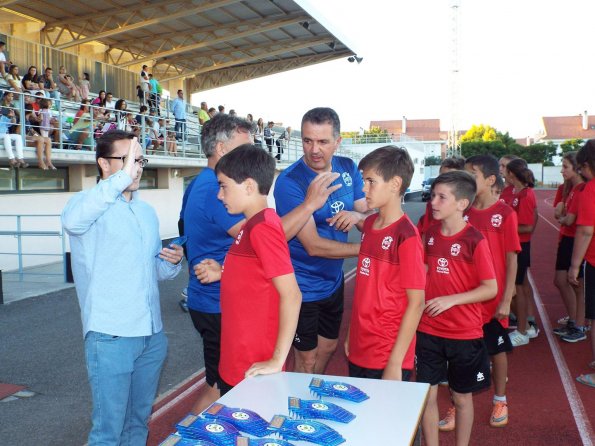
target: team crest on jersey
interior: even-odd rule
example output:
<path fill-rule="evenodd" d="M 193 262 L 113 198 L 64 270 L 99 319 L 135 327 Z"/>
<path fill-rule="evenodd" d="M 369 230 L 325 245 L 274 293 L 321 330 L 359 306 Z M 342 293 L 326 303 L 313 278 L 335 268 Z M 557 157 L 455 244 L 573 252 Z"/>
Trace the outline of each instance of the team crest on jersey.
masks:
<path fill-rule="evenodd" d="M 503 219 L 502 215 L 500 214 L 493 214 L 491 218 L 491 223 L 493 227 L 498 228 L 501 226 Z"/>
<path fill-rule="evenodd" d="M 448 261 L 446 258 L 439 258 L 437 261 L 437 266 L 436 270 L 438 273 L 445 274 L 449 274 Z"/>
<path fill-rule="evenodd" d="M 388 250 L 390 247 L 393 241 L 393 238 L 390 236 L 386 236 L 383 240 L 381 245 L 383 250 Z"/>
<path fill-rule="evenodd" d="M 430 246 L 433 246 L 434 244 L 434 238 L 432 237 L 431 236 L 428 240 L 427 244 Z"/>
<path fill-rule="evenodd" d="M 340 201 L 335 201 L 330 205 L 332 214 L 336 214 L 343 210 L 345 206 L 344 202 Z"/>
<path fill-rule="evenodd" d="M 457 243 L 456 243 L 452 245 L 451 246 L 450 252 L 452 256 L 458 256 L 461 250 L 461 245 Z"/>
<path fill-rule="evenodd" d="M 514 198 L 513 202 L 512 203 L 512 207 L 517 207 L 518 205 L 518 198 Z"/>
<path fill-rule="evenodd" d="M 468 215 L 464 215 L 463 219 L 464 219 L 465 222 L 468 222 L 469 221 L 469 217 Z"/>
<path fill-rule="evenodd" d="M 342 174 L 342 178 L 344 182 L 347 187 L 351 187 L 353 183 L 351 175 L 347 172 L 343 172 Z"/>
<path fill-rule="evenodd" d="M 243 234 L 243 230 L 241 230 L 238 234 L 235 242 L 237 246 L 240 242 Z"/>
<path fill-rule="evenodd" d="M 370 258 L 367 257 L 362 259 L 360 270 L 360 274 L 364 275 L 369 276 L 370 270 L 370 266 L 371 262 Z"/>

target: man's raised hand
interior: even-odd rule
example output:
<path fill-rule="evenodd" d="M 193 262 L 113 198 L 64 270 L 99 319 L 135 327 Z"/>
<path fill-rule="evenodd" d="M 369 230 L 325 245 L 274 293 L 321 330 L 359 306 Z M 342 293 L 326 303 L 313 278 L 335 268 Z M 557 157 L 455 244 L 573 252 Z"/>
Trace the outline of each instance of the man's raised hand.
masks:
<path fill-rule="evenodd" d="M 330 194 L 342 187 L 342 184 L 331 185 L 340 175 L 335 172 L 324 172 L 317 175 L 312 181 L 309 186 L 304 199 L 304 204 L 309 207 L 312 212 L 313 212 L 321 208 L 326 202 Z"/>

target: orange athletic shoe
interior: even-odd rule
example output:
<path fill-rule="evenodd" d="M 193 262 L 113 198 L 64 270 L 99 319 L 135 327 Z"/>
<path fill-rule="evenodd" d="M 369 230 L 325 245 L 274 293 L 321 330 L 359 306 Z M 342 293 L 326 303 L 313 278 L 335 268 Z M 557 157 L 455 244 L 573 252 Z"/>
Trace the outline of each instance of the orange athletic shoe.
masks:
<path fill-rule="evenodd" d="M 503 402 L 494 402 L 492 413 L 490 419 L 490 426 L 495 427 L 505 427 L 508 423 L 508 412 L 507 403 Z"/>
<path fill-rule="evenodd" d="M 448 410 L 446 415 L 443 419 L 439 421 L 439 430 L 443 432 L 447 432 L 455 430 L 455 422 L 456 410 L 454 406 L 451 406 Z"/>

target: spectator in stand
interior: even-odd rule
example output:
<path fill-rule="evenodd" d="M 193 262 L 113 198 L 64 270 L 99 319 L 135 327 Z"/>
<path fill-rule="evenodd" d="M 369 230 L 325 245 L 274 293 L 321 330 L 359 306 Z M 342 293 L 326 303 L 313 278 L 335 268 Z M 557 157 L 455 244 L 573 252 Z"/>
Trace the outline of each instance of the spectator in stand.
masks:
<path fill-rule="evenodd" d="M 88 99 L 87 102 L 83 101 L 80 108 L 75 117 L 74 124 L 68 136 L 70 143 L 75 145 L 75 150 L 80 150 L 84 147 L 86 149 L 91 150 L 93 142 L 93 128 L 91 124 L 91 117 L 89 111 Z"/>
<path fill-rule="evenodd" d="M 218 112 L 222 114 L 225 114 L 225 107 L 223 105 L 219 105 L 218 108 Z"/>
<path fill-rule="evenodd" d="M 90 82 L 90 77 L 88 73 L 84 72 L 81 79 L 79 81 L 79 88 L 82 101 L 88 99 L 90 90 L 91 89 Z"/>
<path fill-rule="evenodd" d="M 106 107 L 106 94 L 105 90 L 100 90 L 97 97 L 91 102 L 91 105 L 93 105 L 104 108 Z"/>
<path fill-rule="evenodd" d="M 201 102 L 200 107 L 200 109 L 198 113 L 198 118 L 200 125 L 204 125 L 206 122 L 210 120 L 210 117 L 208 113 L 208 107 L 206 102 Z"/>
<path fill-rule="evenodd" d="M 144 104 L 144 93 L 140 85 L 137 85 L 136 89 L 137 91 L 137 97 L 139 102 L 139 106 L 145 105 Z"/>
<path fill-rule="evenodd" d="M 288 146 L 291 136 L 292 129 L 291 127 L 287 127 L 284 131 L 278 138 L 276 142 L 277 149 L 277 153 L 276 157 L 277 161 L 281 161 L 281 156 L 284 152 L 284 145 L 287 144 Z"/>
<path fill-rule="evenodd" d="M 107 92 L 106 95 L 105 104 L 105 108 L 110 111 L 115 109 L 115 103 L 116 103 L 113 99 L 113 95 L 111 92 Z"/>
<path fill-rule="evenodd" d="M 14 120 L 13 125 L 9 126 L 9 133 L 14 134 L 20 134 L 20 115 L 13 101 L 14 99 L 14 93 L 10 91 L 6 91 L 3 96 L 0 104 L 1 108 L 1 114 L 4 116 L 13 116 Z"/>
<path fill-rule="evenodd" d="M 160 134 L 159 137 L 162 142 L 166 145 L 166 149 L 168 154 L 173 156 L 177 156 L 177 143 L 175 138 L 176 134 L 173 132 L 167 130 L 168 122 L 163 119 L 159 119 Z"/>
<path fill-rule="evenodd" d="M 9 129 L 16 124 L 16 118 L 13 110 L 9 110 L 8 115 L 0 115 L 0 134 L 3 138 L 4 148 L 7 154 L 11 168 L 25 168 L 29 165 L 24 161 L 23 146 L 23 142 L 20 134 L 13 134 L 9 133 Z M 15 142 L 16 158 L 13 152 L 11 142 Z"/>
<path fill-rule="evenodd" d="M 9 85 L 12 90 L 16 92 L 22 92 L 22 79 L 19 73 L 19 67 L 14 64 L 10 66 L 8 73 L 5 78 Z"/>
<path fill-rule="evenodd" d="M 143 94 L 142 99 L 142 105 L 147 105 L 149 97 L 150 91 L 150 80 L 149 75 L 147 71 L 149 66 L 143 64 L 140 76 L 140 84 L 141 90 Z"/>
<path fill-rule="evenodd" d="M 257 133 L 255 137 L 255 144 L 261 147 L 262 147 L 263 136 L 264 132 L 264 123 L 263 118 L 259 118 L 257 122 Z"/>
<path fill-rule="evenodd" d="M 41 124 L 40 128 L 40 132 L 43 137 L 49 137 L 49 133 L 52 128 L 50 123 L 51 119 L 50 108 L 51 104 L 51 100 L 45 98 L 40 101 Z"/>
<path fill-rule="evenodd" d="M 211 119 L 217 114 L 217 110 L 213 107 L 212 107 L 208 109 L 208 114 Z"/>
<path fill-rule="evenodd" d="M 41 76 L 39 80 L 40 85 L 45 93 L 45 96 L 56 100 L 56 104 L 59 108 L 59 101 L 61 95 L 57 85 L 53 78 L 53 72 L 52 68 L 48 67 L 45 70 L 44 75 Z"/>
<path fill-rule="evenodd" d="M 150 93 L 149 100 L 149 105 L 150 109 L 154 109 L 159 116 L 160 113 L 160 90 L 161 90 L 159 82 L 154 78 L 152 74 L 149 74 Z"/>
<path fill-rule="evenodd" d="M 6 43 L 2 41 L 0 41 L 0 77 L 1 75 L 4 79 L 7 75 L 7 71 L 6 66 L 10 67 L 11 66 L 11 62 L 6 59 L 5 51 L 6 47 Z"/>
<path fill-rule="evenodd" d="M 139 112 L 135 117 L 136 122 L 140 125 L 142 125 L 143 116 L 144 114 L 145 120 L 146 120 L 149 117 L 148 116 L 148 107 L 144 105 L 139 108 Z M 146 121 L 145 124 L 146 126 Z"/>
<path fill-rule="evenodd" d="M 90 101 L 87 99 L 83 100 L 82 99 L 79 109 L 75 115 L 73 122 L 73 124 L 76 124 L 80 118 L 84 113 L 89 113 L 89 105 Z"/>
<path fill-rule="evenodd" d="M 232 108 L 229 112 L 229 115 L 233 117 L 237 117 L 237 114 L 235 110 L 233 109 Z"/>
<path fill-rule="evenodd" d="M 32 125 L 30 119 L 33 111 L 30 103 L 25 105 L 25 117 L 26 139 L 27 144 L 35 145 L 38 164 L 38 168 L 42 170 L 56 170 L 56 167 L 52 165 L 51 156 L 52 143 L 50 138 L 41 136 L 38 132 Z M 45 161 L 44 158 L 44 153 L 45 155 Z"/>
<path fill-rule="evenodd" d="M 253 119 L 253 115 L 251 114 L 247 114 L 247 120 L 251 125 L 250 133 L 253 140 L 255 144 L 259 147 L 260 147 L 260 141 L 257 142 L 257 139 L 258 127 L 256 123 Z"/>
<path fill-rule="evenodd" d="M 33 92 L 40 90 L 42 90 L 40 83 L 39 77 L 37 73 L 37 68 L 34 66 L 30 66 L 26 75 L 22 79 L 22 85 L 24 89 L 28 91 Z"/>
<path fill-rule="evenodd" d="M 274 123 L 273 121 L 269 121 L 266 128 L 264 128 L 264 137 L 265 143 L 268 149 L 269 154 L 272 156 L 274 136 L 274 132 L 272 130 Z"/>
<path fill-rule="evenodd" d="M 183 96 L 183 90 L 177 90 L 177 98 L 173 101 L 172 106 L 172 111 L 174 115 L 175 120 L 175 124 L 176 140 L 185 140 L 186 128 L 185 130 L 186 122 L 186 103 Z"/>

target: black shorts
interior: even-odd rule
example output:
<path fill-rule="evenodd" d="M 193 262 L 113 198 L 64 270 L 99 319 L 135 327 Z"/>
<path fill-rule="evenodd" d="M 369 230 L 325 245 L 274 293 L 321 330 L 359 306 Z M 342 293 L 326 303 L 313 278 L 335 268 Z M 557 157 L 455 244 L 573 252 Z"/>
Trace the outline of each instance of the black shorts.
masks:
<path fill-rule="evenodd" d="M 517 273 L 515 283 L 517 285 L 522 285 L 524 281 L 526 276 L 527 270 L 530 266 L 531 262 L 530 248 L 531 250 L 531 241 L 527 242 L 521 242 L 521 251 L 517 257 Z"/>
<path fill-rule="evenodd" d="M 212 388 L 220 379 L 218 371 L 220 356 L 221 334 L 221 313 L 206 313 L 194 310 L 189 308 L 189 312 L 194 326 L 201 336 L 203 341 L 203 351 L 205 366 L 206 381 Z"/>
<path fill-rule="evenodd" d="M 488 353 L 483 339 L 463 340 L 448 339 L 419 332 L 417 333 L 416 356 L 417 362 L 416 366 L 417 382 L 422 382 L 437 386 L 446 376 L 451 389 L 458 393 L 471 393 L 489 387 L 491 377 Z"/>
<path fill-rule="evenodd" d="M 584 273 L 585 301 L 585 315 L 586 319 L 595 320 L 595 266 L 591 265 L 589 262 L 585 262 Z M 593 326 L 592 329 L 595 329 Z"/>
<path fill-rule="evenodd" d="M 556 262 L 556 271 L 568 271 L 571 265 L 571 263 L 574 245 L 574 238 L 567 236 L 562 236 L 559 242 L 557 251 Z M 579 271 L 578 277 L 582 278 L 584 274 L 582 266 Z"/>
<path fill-rule="evenodd" d="M 349 372 L 349 376 L 358 378 L 375 379 L 381 379 L 384 371 L 383 369 L 374 369 L 362 367 L 356 365 L 349 361 L 348 362 Z M 402 381 L 410 381 L 412 374 L 412 370 L 402 369 Z"/>
<path fill-rule="evenodd" d="M 343 312 L 344 302 L 344 283 L 341 283 L 337 290 L 329 297 L 322 300 L 311 302 L 302 302 L 296 332 L 293 343 L 293 346 L 300 351 L 309 351 L 315 349 L 318 344 L 318 336 L 333 340 L 338 339 Z"/>
<path fill-rule="evenodd" d="M 220 391 L 220 395 L 222 396 L 229 392 L 233 387 L 235 387 L 230 385 L 221 378 L 219 377 L 218 383 L 218 387 Z"/>
<path fill-rule="evenodd" d="M 491 321 L 483 325 L 484 340 L 489 356 L 493 356 L 505 352 L 511 352 L 513 349 L 507 330 L 503 327 L 497 319 L 492 319 Z"/>

